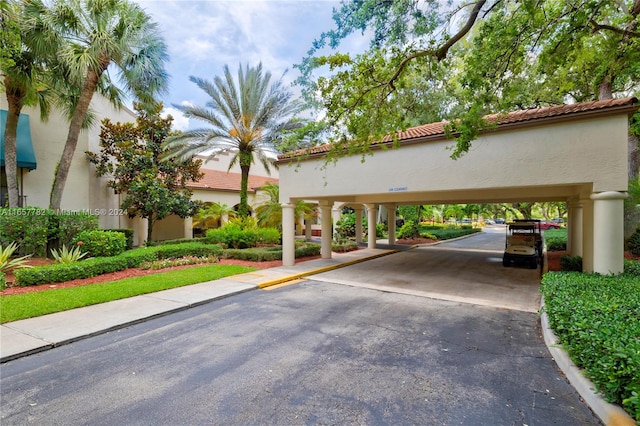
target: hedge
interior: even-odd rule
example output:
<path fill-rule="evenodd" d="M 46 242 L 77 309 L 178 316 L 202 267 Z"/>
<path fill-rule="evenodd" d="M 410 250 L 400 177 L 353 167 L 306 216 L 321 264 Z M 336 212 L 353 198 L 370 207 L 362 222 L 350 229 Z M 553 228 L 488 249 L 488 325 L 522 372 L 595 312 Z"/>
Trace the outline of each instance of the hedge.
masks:
<path fill-rule="evenodd" d="M 276 246 L 274 247 L 243 249 L 225 249 L 222 257 L 234 259 L 258 262 L 280 260 L 282 259 L 282 246 Z M 322 247 L 318 244 L 305 242 L 303 243 L 296 243 L 295 254 L 296 258 L 319 255 Z"/>
<path fill-rule="evenodd" d="M 640 420 L 640 276 L 627 273 L 616 276 L 605 276 L 597 274 L 585 274 L 574 272 L 553 272 L 544 275 L 541 289 L 545 299 L 545 309 L 549 317 L 550 325 L 573 360 L 594 383 L 597 389 L 608 401 L 621 405 L 635 420 Z M 630 267 L 626 264 L 625 271 L 631 271 Z"/>
<path fill-rule="evenodd" d="M 80 278 L 87 278 L 107 273 L 119 271 L 129 268 L 138 267 L 144 262 L 150 262 L 160 259 L 185 257 L 189 255 L 200 256 L 219 255 L 222 251 L 221 246 L 199 243 L 189 243 L 185 244 L 159 247 L 141 248 L 127 251 L 116 256 L 92 258 L 69 264 L 56 264 L 31 268 L 23 268 L 15 270 L 16 284 L 20 286 L 29 286 L 57 282 L 62 282 Z"/>

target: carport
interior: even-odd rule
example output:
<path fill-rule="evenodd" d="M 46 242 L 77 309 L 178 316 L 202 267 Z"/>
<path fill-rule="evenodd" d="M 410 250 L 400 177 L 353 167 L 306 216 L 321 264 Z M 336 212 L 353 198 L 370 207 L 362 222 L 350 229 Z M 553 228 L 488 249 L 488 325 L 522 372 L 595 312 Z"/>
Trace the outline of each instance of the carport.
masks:
<path fill-rule="evenodd" d="M 584 271 L 617 274 L 623 271 L 623 203 L 628 185 L 628 118 L 639 108 L 637 98 L 624 98 L 535 109 L 488 116 L 497 126 L 480 134 L 468 153 L 458 160 L 451 160 L 450 154 L 455 142 L 445 136 L 443 123 L 434 123 L 411 128 L 398 134 L 399 148 L 391 148 L 392 142 L 383 141 L 372 145 L 373 156 L 352 155 L 341 157 L 335 162 L 327 162 L 328 145 L 284 154 L 279 159 L 280 201 L 283 207 L 283 264 L 291 267 L 295 262 L 295 203 L 299 200 L 317 202 L 321 211 L 322 244 L 322 258 L 331 258 L 332 224 L 332 210 L 347 204 L 356 210 L 357 230 L 362 228 L 362 212 L 367 211 L 370 235 L 374 233 L 378 207 L 383 206 L 388 210 L 389 242 L 395 243 L 395 209 L 397 205 L 420 204 L 483 203 L 552 201 L 566 201 L 568 208 L 568 250 L 574 255 L 582 255 Z M 375 239 L 368 239 L 368 248 L 375 248 Z"/>

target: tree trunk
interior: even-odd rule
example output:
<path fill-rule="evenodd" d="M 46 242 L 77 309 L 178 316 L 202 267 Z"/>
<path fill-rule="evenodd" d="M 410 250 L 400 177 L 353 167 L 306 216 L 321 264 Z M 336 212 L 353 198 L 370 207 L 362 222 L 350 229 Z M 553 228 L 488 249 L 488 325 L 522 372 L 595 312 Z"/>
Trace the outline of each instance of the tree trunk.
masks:
<path fill-rule="evenodd" d="M 74 112 L 70 123 L 69 130 L 61 158 L 57 166 L 50 196 L 50 209 L 59 210 L 61 206 L 61 202 L 64 189 L 78 141 L 80 132 L 92 98 L 101 74 L 89 69 L 86 77 L 78 103 Z"/>
<path fill-rule="evenodd" d="M 19 194 L 17 176 L 17 129 L 21 108 L 21 98 L 19 94 L 11 94 L 7 93 L 8 108 L 5 132 L 4 158 L 7 181 L 9 201 L 9 208 L 19 207 Z M 10 87 L 10 84 L 5 77 L 5 87 Z"/>
<path fill-rule="evenodd" d="M 250 167 L 253 157 L 251 152 L 240 152 L 241 184 L 240 198 L 240 202 L 239 206 L 238 213 L 240 217 L 246 217 L 249 215 L 248 202 L 248 183 Z"/>
<path fill-rule="evenodd" d="M 152 215 L 147 218 L 148 223 L 147 232 L 146 242 L 150 242 L 152 240 L 152 236 L 153 228 L 155 221 L 153 218 L 153 215 Z"/>

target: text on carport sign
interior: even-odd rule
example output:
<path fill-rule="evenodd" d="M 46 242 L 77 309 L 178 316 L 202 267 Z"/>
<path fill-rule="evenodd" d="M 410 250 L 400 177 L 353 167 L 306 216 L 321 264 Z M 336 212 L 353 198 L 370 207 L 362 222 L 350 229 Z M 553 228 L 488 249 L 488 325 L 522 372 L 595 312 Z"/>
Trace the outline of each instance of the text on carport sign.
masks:
<path fill-rule="evenodd" d="M 404 186 L 402 187 L 393 187 L 389 188 L 388 192 L 406 192 L 408 189 L 408 187 Z"/>

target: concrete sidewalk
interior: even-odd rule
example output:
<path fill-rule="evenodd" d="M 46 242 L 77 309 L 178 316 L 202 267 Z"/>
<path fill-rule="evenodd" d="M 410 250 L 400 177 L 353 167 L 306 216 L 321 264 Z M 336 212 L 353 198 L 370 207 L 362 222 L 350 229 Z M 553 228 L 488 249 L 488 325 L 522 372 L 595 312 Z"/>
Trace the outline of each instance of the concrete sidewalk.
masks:
<path fill-rule="evenodd" d="M 211 281 L 76 309 L 3 324 L 0 328 L 0 363 L 45 350 L 85 338 L 121 328 L 153 318 L 199 305 L 236 294 L 289 281 L 306 276 L 338 268 L 393 253 L 396 250 L 384 249 L 365 249 L 341 254 L 334 253 L 332 259 L 319 259 L 299 263 L 292 267 L 280 267 L 264 269 Z"/>

